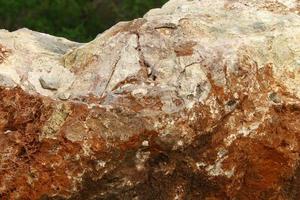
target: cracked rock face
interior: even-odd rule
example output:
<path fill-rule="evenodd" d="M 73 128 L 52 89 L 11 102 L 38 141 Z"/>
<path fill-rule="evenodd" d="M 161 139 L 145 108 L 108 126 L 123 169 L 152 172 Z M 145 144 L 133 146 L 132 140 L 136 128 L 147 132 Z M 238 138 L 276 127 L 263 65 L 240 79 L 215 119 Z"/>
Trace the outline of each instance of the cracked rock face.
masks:
<path fill-rule="evenodd" d="M 300 26 L 300 1 L 294 0 L 170 0 L 163 8 L 150 10 L 143 18 L 119 23 L 90 42 L 82 44 L 24 29 L 13 32 L 0 30 L 0 199 L 7 199 L 136 199 L 158 199 L 169 200 L 202 199 L 206 200 L 241 199 L 262 200 L 266 199 L 291 200 L 300 199 Z"/>

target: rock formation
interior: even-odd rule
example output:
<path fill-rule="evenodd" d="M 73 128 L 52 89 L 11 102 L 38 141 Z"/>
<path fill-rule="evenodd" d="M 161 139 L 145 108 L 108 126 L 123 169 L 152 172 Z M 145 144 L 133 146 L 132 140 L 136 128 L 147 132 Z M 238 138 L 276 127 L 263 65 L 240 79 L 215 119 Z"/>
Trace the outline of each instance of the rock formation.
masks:
<path fill-rule="evenodd" d="M 149 11 L 143 18 L 119 23 L 87 44 L 82 44 L 25 29 L 10 32 L 0 29 L 0 199 L 68 199 L 181 200 L 265 200 L 300 200 L 300 194 L 300 33 L 300 0 L 171 0 L 162 8 Z"/>

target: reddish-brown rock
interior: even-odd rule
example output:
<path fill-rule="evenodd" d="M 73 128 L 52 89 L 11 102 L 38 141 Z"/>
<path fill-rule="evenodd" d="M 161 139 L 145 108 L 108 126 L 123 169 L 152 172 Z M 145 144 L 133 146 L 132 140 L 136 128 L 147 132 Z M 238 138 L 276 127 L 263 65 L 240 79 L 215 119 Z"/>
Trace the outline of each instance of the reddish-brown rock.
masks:
<path fill-rule="evenodd" d="M 81 44 L 24 29 L 13 32 L 0 30 L 0 199 L 81 199 L 100 199 L 227 200 L 300 200 L 300 88 L 300 2 L 296 0 L 214 0 L 171 0 L 161 9 L 153 9 L 142 18 L 129 22 L 119 23 L 87 44 Z"/>

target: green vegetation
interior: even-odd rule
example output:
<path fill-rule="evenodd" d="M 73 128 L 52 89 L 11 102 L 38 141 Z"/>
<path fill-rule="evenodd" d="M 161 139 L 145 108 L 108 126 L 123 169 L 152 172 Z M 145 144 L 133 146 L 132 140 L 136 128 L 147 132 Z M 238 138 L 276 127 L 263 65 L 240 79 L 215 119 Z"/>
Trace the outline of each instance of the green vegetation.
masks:
<path fill-rule="evenodd" d="M 69 39 L 81 42 L 85 42 L 94 38 L 97 34 L 102 32 L 116 23 L 120 21 L 125 21 L 140 17 L 150 9 L 163 5 L 168 0 L 0 0 L 0 28 L 8 29 L 12 31 L 24 27 L 34 30 L 68 38 Z"/>

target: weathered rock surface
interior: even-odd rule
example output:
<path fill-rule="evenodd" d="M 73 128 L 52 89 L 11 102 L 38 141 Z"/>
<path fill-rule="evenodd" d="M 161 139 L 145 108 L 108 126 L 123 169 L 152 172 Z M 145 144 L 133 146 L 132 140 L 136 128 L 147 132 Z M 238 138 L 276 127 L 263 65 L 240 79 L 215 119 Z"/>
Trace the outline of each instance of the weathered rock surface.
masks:
<path fill-rule="evenodd" d="M 0 199 L 162 199 L 166 200 L 197 199 L 213 200 L 234 199 L 238 200 L 252 199 L 300 200 L 300 47 L 300 1 L 294 0 L 171 0 L 163 8 L 149 11 L 143 18 L 128 22 L 119 23 L 86 45 L 24 29 L 12 32 L 0 29 Z"/>

